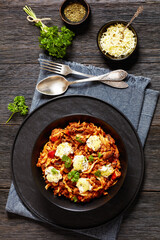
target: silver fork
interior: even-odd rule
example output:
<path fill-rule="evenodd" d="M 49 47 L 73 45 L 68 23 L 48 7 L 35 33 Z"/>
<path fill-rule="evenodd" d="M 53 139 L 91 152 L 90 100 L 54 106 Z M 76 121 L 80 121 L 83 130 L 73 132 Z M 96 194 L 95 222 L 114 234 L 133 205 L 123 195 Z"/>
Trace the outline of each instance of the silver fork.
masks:
<path fill-rule="evenodd" d="M 70 74 L 76 74 L 88 77 L 95 77 L 95 76 L 83 73 L 73 70 L 67 65 L 62 64 L 53 62 L 45 59 L 40 59 L 40 69 L 42 69 L 55 73 L 60 74 L 66 76 Z M 117 88 L 124 88 L 128 87 L 128 84 L 126 82 L 122 81 L 118 82 L 117 80 L 116 82 L 112 81 L 102 80 L 103 83 L 111 86 Z M 123 71 L 123 78 L 124 80 L 127 75 L 127 72 Z"/>
<path fill-rule="evenodd" d="M 83 73 L 73 70 L 67 65 L 62 64 L 53 62 L 45 59 L 41 59 L 40 62 L 40 69 L 42 69 L 55 73 L 60 74 L 66 76 L 70 74 L 75 74 L 88 77 L 92 77 L 94 75 L 91 75 Z"/>

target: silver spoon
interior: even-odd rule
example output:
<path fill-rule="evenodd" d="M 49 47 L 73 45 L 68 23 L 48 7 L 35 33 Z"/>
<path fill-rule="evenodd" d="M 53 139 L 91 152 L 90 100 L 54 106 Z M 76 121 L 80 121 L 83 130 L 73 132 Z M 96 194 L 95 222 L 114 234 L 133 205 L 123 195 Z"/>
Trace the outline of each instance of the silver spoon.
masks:
<path fill-rule="evenodd" d="M 143 10 L 143 6 L 142 6 L 138 7 L 138 8 L 134 15 L 129 22 L 124 28 L 122 32 L 121 31 L 122 35 L 122 40 L 124 37 L 124 32 L 133 21 L 137 16 L 138 18 L 138 16 Z"/>
<path fill-rule="evenodd" d="M 106 84 L 113 83 L 117 83 L 120 87 L 120 81 L 124 80 L 127 76 L 128 75 L 126 71 L 122 70 L 114 70 L 116 71 L 109 72 L 109 73 L 98 76 L 93 77 L 79 80 L 75 81 L 69 81 L 62 76 L 58 75 L 52 76 L 45 78 L 38 83 L 36 87 L 37 91 L 38 91 L 43 94 L 53 96 L 63 94 L 68 88 L 71 84 L 81 83 L 85 82 L 96 81 L 104 81 L 102 82 Z M 128 84 L 124 82 L 122 83 L 123 87 L 121 88 L 127 88 L 128 86 Z M 114 84 L 111 86 L 115 86 Z"/>

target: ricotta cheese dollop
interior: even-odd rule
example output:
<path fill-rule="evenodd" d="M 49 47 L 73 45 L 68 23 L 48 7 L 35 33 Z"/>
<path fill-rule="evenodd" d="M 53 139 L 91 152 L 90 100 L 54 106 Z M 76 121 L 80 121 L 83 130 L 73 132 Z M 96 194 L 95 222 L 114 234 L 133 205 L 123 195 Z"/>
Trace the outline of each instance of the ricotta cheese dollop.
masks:
<path fill-rule="evenodd" d="M 62 180 L 62 176 L 59 170 L 55 169 L 53 166 L 49 166 L 51 167 L 46 168 L 45 172 L 46 178 L 48 181 L 48 182 L 52 182 L 57 183 L 61 178 Z"/>
<path fill-rule="evenodd" d="M 110 165 L 112 164 L 107 164 L 109 165 L 104 166 L 100 169 L 101 173 L 102 176 L 107 178 L 108 177 L 114 172 L 114 168 Z"/>
<path fill-rule="evenodd" d="M 64 143 L 59 144 L 56 150 L 55 155 L 56 156 L 61 158 L 62 160 L 63 155 L 69 156 L 67 155 L 72 154 L 73 154 L 73 150 L 71 146 L 68 142 L 64 142 Z"/>
<path fill-rule="evenodd" d="M 74 170 L 81 171 L 82 171 L 82 172 L 87 170 L 88 168 L 88 162 L 85 156 L 83 155 L 76 155 L 73 160 L 73 166 Z"/>
<path fill-rule="evenodd" d="M 88 138 L 86 143 L 88 147 L 92 149 L 93 151 L 97 151 L 101 146 L 101 141 L 99 137 L 100 136 L 95 135 L 93 135 Z"/>
<path fill-rule="evenodd" d="M 83 193 L 89 190 L 92 190 L 92 185 L 90 183 L 88 178 L 79 178 L 76 185 L 78 188 L 80 193 Z"/>

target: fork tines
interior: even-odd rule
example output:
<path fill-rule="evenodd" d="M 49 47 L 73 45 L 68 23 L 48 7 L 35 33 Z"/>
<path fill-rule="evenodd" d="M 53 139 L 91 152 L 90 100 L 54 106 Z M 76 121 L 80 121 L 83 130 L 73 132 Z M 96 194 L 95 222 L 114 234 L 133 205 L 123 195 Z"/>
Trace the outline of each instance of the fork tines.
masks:
<path fill-rule="evenodd" d="M 60 72 L 62 67 L 62 64 L 52 62 L 48 60 L 43 59 L 42 61 L 41 59 L 41 63 L 40 68 L 44 70 L 47 70 L 53 72 Z"/>
<path fill-rule="evenodd" d="M 62 73 L 60 71 L 56 69 L 57 70 L 54 70 L 50 68 L 40 67 L 40 69 L 44 70 L 55 73 Z"/>
<path fill-rule="evenodd" d="M 48 60 L 43 59 L 42 61 L 41 59 L 41 64 L 44 65 L 53 66 L 57 68 L 61 68 L 62 66 L 63 65 L 58 63 L 52 62 Z"/>

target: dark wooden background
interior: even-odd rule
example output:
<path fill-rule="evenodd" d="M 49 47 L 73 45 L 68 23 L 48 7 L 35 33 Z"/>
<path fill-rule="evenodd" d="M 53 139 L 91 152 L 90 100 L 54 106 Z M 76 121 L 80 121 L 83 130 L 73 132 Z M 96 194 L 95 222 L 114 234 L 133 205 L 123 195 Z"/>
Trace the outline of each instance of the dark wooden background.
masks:
<path fill-rule="evenodd" d="M 10 154 L 15 135 L 19 127 L 23 120 L 23 117 L 15 115 L 8 125 L 4 124 L 10 115 L 10 113 L 7 108 L 8 103 L 13 101 L 15 95 L 21 95 L 25 96 L 27 104 L 30 106 L 37 79 L 39 73 L 38 56 L 41 51 L 38 44 L 39 29 L 27 22 L 25 14 L 22 9 L 25 4 L 30 5 L 39 17 L 51 17 L 54 25 L 62 26 L 63 24 L 59 15 L 59 8 L 62 1 L 46 0 L 35 0 L 31 1 L 15 0 L 0 0 L 0 103 L 0 170 L 0 239 L 54 239 L 59 240 L 66 239 L 71 240 L 78 239 L 82 239 L 86 240 L 91 238 L 59 231 L 48 226 L 25 218 L 13 215 L 8 215 L 5 211 L 5 206 L 11 181 Z M 160 1 L 128 1 L 123 0 L 119 1 L 113 0 L 108 1 L 102 0 L 88 0 L 91 7 L 91 16 L 87 26 L 80 30 L 68 52 L 66 59 L 72 61 L 76 61 L 80 63 L 109 68 L 113 68 L 113 66 L 109 65 L 99 52 L 96 43 L 96 36 L 99 29 L 105 22 L 115 19 L 122 19 L 128 21 L 136 10 L 138 6 L 143 3 L 144 7 L 144 12 L 134 21 L 133 25 L 136 29 L 139 37 L 139 53 L 137 59 L 132 64 L 123 66 L 129 73 L 146 76 L 152 79 L 151 83 L 149 87 L 156 90 L 160 90 Z M 135 205 L 124 219 L 119 232 L 118 240 L 133 240 L 143 239 L 148 240 L 160 238 L 160 152 L 159 146 L 160 142 L 160 104 L 158 103 L 149 133 L 145 148 L 145 174 L 142 189 L 138 197 Z"/>

